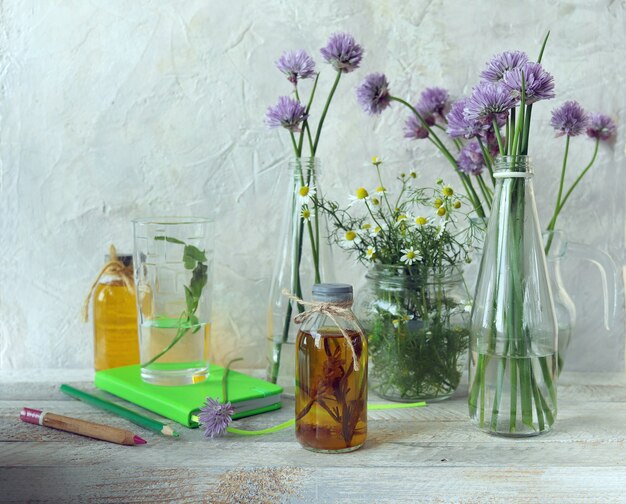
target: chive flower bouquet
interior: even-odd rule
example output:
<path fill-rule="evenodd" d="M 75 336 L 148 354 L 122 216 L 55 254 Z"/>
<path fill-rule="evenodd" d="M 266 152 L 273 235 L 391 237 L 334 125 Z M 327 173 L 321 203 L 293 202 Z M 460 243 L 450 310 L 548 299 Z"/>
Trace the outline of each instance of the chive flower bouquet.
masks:
<path fill-rule="evenodd" d="M 370 73 L 357 88 L 357 99 L 363 110 L 371 115 L 379 115 L 395 101 L 411 111 L 404 124 L 404 136 L 411 140 L 426 140 L 441 152 L 459 178 L 478 217 L 488 217 L 493 203 L 495 183 L 494 172 L 496 155 L 527 155 L 533 104 L 539 101 L 555 98 L 555 85 L 553 76 L 542 67 L 541 62 L 549 32 L 543 42 L 537 62 L 531 62 L 526 53 L 519 51 L 506 51 L 494 56 L 480 74 L 481 81 L 469 95 L 452 101 L 448 90 L 438 87 L 430 87 L 423 90 L 418 101 L 413 106 L 408 100 L 391 94 L 387 77 L 381 73 Z M 616 124 L 610 116 L 600 113 L 588 113 L 575 101 L 568 101 L 552 111 L 551 124 L 558 137 L 565 137 L 565 148 L 556 200 L 552 216 L 547 226 L 547 231 L 554 231 L 558 216 L 574 190 L 596 161 L 600 142 L 609 143 L 615 138 Z M 590 161 L 581 169 L 569 189 L 565 190 L 565 176 L 567 168 L 570 138 L 584 134 L 594 141 L 594 149 Z M 521 109 L 522 81 L 524 79 L 525 106 Z"/>
<path fill-rule="evenodd" d="M 540 64 L 549 34 L 544 39 L 537 61 L 533 63 L 524 52 L 516 51 L 503 52 L 493 57 L 481 74 L 481 82 L 474 87 L 470 95 L 451 102 L 446 89 L 430 88 L 423 91 L 416 105 L 391 94 L 386 76 L 380 73 L 369 74 L 357 89 L 357 99 L 366 112 L 376 116 L 395 102 L 407 107 L 411 113 L 405 124 L 405 136 L 412 139 L 426 139 L 440 151 L 457 174 L 478 217 L 490 216 L 472 314 L 470 345 L 470 415 L 482 429 L 495 433 L 516 436 L 532 435 L 550 430 L 556 416 L 557 330 L 555 311 L 548 283 L 546 264 L 531 179 L 532 171 L 528 155 L 533 108 L 538 103 L 555 97 L 553 77 Z M 549 251 L 557 219 L 572 192 L 594 163 L 600 142 L 612 139 L 616 126 L 610 117 L 600 114 L 588 116 L 576 102 L 567 102 L 553 111 L 551 123 L 559 136 L 565 136 L 565 150 L 555 208 L 549 223 L 545 252 Z M 591 160 L 567 191 L 564 185 L 570 138 L 584 132 L 596 142 Z"/>
<path fill-rule="evenodd" d="M 321 85 L 320 74 L 313 59 L 305 50 L 285 51 L 276 62 L 276 66 L 285 76 L 291 87 L 290 95 L 280 96 L 275 106 L 267 108 L 266 123 L 270 128 L 281 128 L 287 130 L 292 148 L 293 159 L 290 163 L 291 186 L 282 229 L 284 235 L 278 240 L 279 246 L 270 292 L 270 305 L 268 315 L 268 360 L 267 377 L 269 381 L 281 384 L 287 393 L 293 393 L 294 359 L 294 345 L 297 331 L 292 322 L 295 309 L 302 312 L 302 307 L 281 294 L 285 288 L 300 299 L 309 294 L 312 284 L 332 280 L 332 261 L 330 255 L 330 248 L 325 235 L 327 228 L 326 223 L 317 206 L 315 197 L 322 194 L 319 176 L 321 163 L 318 157 L 322 131 L 332 102 L 343 76 L 359 68 L 364 50 L 349 33 L 334 33 L 320 51 L 322 58 L 332 69 L 334 76 L 327 95 L 316 118 L 314 110 Z M 305 88 L 303 83 L 309 80 L 313 83 Z"/>
<path fill-rule="evenodd" d="M 340 207 L 338 203 L 317 198 L 317 204 L 329 218 L 332 227 L 331 241 L 355 257 L 357 261 L 368 267 L 366 292 L 359 294 L 355 311 L 367 332 L 370 359 L 369 382 L 372 389 L 386 399 L 406 402 L 427 399 L 444 399 L 450 396 L 458 385 L 467 350 L 469 296 L 462 277 L 462 269 L 481 230 L 467 215 L 472 209 L 466 198 L 456 193 L 452 187 L 438 179 L 436 188 L 419 187 L 416 183 L 417 173 L 399 175 L 396 192 L 389 190 L 381 175 L 381 161 L 375 157 L 372 161 L 379 181 L 376 188 L 359 187 L 352 196 L 349 206 Z"/>

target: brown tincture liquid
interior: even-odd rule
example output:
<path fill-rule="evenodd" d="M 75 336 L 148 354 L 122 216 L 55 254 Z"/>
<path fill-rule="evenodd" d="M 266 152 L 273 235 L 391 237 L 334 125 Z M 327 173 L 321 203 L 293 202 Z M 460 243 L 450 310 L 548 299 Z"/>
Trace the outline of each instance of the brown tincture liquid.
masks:
<path fill-rule="evenodd" d="M 306 448 L 318 451 L 350 451 L 358 448 L 364 443 L 367 433 L 367 350 L 364 336 L 360 332 L 347 331 L 354 346 L 360 366 L 359 371 L 354 371 L 352 353 L 344 337 L 337 328 L 324 328 L 317 331 L 321 334 L 319 349 L 315 345 L 315 338 L 308 332 L 300 331 L 297 336 L 296 345 L 297 350 L 296 365 L 296 438 Z"/>

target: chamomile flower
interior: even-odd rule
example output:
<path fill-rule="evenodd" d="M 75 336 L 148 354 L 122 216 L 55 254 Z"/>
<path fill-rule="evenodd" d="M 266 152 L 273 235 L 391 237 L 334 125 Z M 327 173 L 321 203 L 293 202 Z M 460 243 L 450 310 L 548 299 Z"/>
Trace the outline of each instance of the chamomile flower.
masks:
<path fill-rule="evenodd" d="M 381 202 L 381 199 L 375 196 L 371 197 L 370 201 L 369 201 L 371 205 L 375 207 L 380 206 Z"/>
<path fill-rule="evenodd" d="M 371 260 L 375 260 L 376 256 L 376 250 L 374 246 L 369 246 L 366 251 L 366 257 Z"/>
<path fill-rule="evenodd" d="M 436 237 L 439 241 L 443 235 L 444 231 L 445 232 L 448 221 L 448 220 L 444 218 L 445 219 L 441 219 L 437 226 L 437 233 Z"/>
<path fill-rule="evenodd" d="M 299 189 L 297 195 L 298 202 L 302 205 L 308 205 L 310 202 L 312 197 L 314 197 L 316 193 L 316 188 L 312 185 L 302 185 Z"/>
<path fill-rule="evenodd" d="M 450 197 L 454 194 L 454 190 L 449 186 L 444 186 L 442 189 L 443 196 Z"/>
<path fill-rule="evenodd" d="M 356 204 L 364 204 L 368 201 L 369 197 L 369 192 L 363 187 L 359 187 L 353 196 L 352 194 L 349 198 L 351 202 L 349 206 L 352 206 Z"/>
<path fill-rule="evenodd" d="M 430 219 L 426 217 L 422 216 L 416 216 L 414 220 L 415 225 L 420 227 L 425 225 L 428 224 Z"/>
<path fill-rule="evenodd" d="M 300 215 L 303 221 L 308 222 L 310 222 L 313 216 L 311 212 L 308 207 L 304 207 L 302 210 Z"/>
<path fill-rule="evenodd" d="M 378 157 L 377 156 L 373 156 L 372 159 L 372 164 L 375 166 L 380 166 L 378 165 L 382 164 L 382 160 Z"/>
<path fill-rule="evenodd" d="M 419 262 L 422 258 L 421 256 L 412 246 L 401 250 L 403 254 L 400 259 L 404 264 L 411 265 L 415 262 Z"/>
<path fill-rule="evenodd" d="M 445 216 L 447 212 L 445 206 L 440 206 L 437 210 L 437 215 L 441 217 Z"/>
<path fill-rule="evenodd" d="M 375 190 L 375 194 L 382 196 L 385 194 L 389 195 L 389 194 L 388 190 L 384 187 L 382 186 L 378 186 Z"/>
<path fill-rule="evenodd" d="M 412 170 L 409 173 L 409 177 L 415 179 L 417 179 L 418 175 L 416 171 Z"/>
<path fill-rule="evenodd" d="M 383 229 L 379 226 L 374 226 L 370 231 L 370 232 L 369 236 L 373 238 L 377 237 L 380 233 L 382 230 Z"/>
<path fill-rule="evenodd" d="M 345 232 L 344 237 L 342 243 L 342 247 L 347 249 L 354 248 L 360 241 L 359 233 L 353 230 L 349 230 Z"/>
<path fill-rule="evenodd" d="M 402 315 L 398 318 L 392 320 L 392 324 L 393 324 L 395 328 L 399 328 L 399 326 L 407 323 L 414 318 L 414 314 L 406 314 Z"/>
<path fill-rule="evenodd" d="M 443 205 L 443 200 L 440 198 L 436 198 L 434 202 L 434 207 L 438 209 L 439 208 Z"/>
<path fill-rule="evenodd" d="M 396 219 L 396 224 L 399 225 L 408 219 L 407 215 L 403 214 L 399 214 Z"/>

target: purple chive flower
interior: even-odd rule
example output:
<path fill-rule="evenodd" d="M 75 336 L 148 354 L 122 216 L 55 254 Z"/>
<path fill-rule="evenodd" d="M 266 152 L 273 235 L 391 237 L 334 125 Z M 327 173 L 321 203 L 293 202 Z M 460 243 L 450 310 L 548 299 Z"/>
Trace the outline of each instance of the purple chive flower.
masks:
<path fill-rule="evenodd" d="M 490 123 L 495 119 L 499 120 L 508 113 L 509 110 L 515 106 L 515 100 L 506 88 L 500 84 L 488 82 L 483 82 L 475 87 L 467 103 L 464 113 L 468 119 L 478 119 L 486 123 Z"/>
<path fill-rule="evenodd" d="M 276 62 L 276 65 L 279 70 L 286 75 L 289 81 L 296 86 L 299 79 L 304 79 L 313 77 L 315 73 L 315 62 L 305 50 L 285 51 Z"/>
<path fill-rule="evenodd" d="M 566 135 L 570 137 L 579 135 L 584 131 L 588 124 L 589 118 L 587 114 L 581 106 L 575 101 L 567 101 L 561 106 L 553 110 L 552 114 L 551 123 L 552 127 L 557 131 L 557 136 Z"/>
<path fill-rule="evenodd" d="M 232 421 L 232 416 L 234 412 L 230 402 L 223 404 L 213 398 L 207 397 L 205 402 L 198 415 L 199 422 L 204 429 L 204 436 L 212 438 L 221 436 L 226 433 L 227 428 Z"/>
<path fill-rule="evenodd" d="M 482 133 L 488 127 L 481 122 L 475 119 L 471 119 L 466 116 L 465 111 L 469 98 L 465 97 L 453 102 L 451 109 L 446 118 L 448 123 L 447 128 L 448 135 L 452 138 L 462 138 L 470 139 Z"/>
<path fill-rule="evenodd" d="M 447 113 L 450 107 L 449 100 L 449 92 L 443 88 L 434 87 L 430 88 L 427 88 L 421 93 L 419 102 L 416 106 L 416 108 L 425 119 L 425 116 L 433 116 L 438 115 L 443 119 Z"/>
<path fill-rule="evenodd" d="M 405 138 L 422 139 L 429 137 L 429 132 L 422 122 L 415 114 L 411 114 L 407 119 L 404 126 Z M 433 126 L 436 122 L 433 115 L 424 115 L 417 105 L 416 108 L 421 115 L 428 126 Z"/>
<path fill-rule="evenodd" d="M 477 175 L 481 174 L 485 166 L 485 162 L 481 148 L 477 141 L 471 141 L 464 146 L 457 157 L 457 163 L 460 170 L 469 175 Z"/>
<path fill-rule="evenodd" d="M 616 135 L 616 125 L 612 118 L 606 115 L 598 113 L 592 113 L 589 118 L 589 122 L 586 133 L 589 137 L 604 141 L 609 141 Z"/>
<path fill-rule="evenodd" d="M 277 103 L 274 107 L 268 107 L 266 114 L 266 123 L 271 128 L 283 127 L 292 132 L 300 132 L 300 125 L 308 116 L 305 108 L 301 103 L 294 99 L 286 96 L 280 96 Z"/>
<path fill-rule="evenodd" d="M 522 66 L 528 62 L 528 57 L 525 53 L 518 51 L 509 51 L 497 54 L 487 63 L 487 66 L 480 75 L 483 80 L 490 82 L 498 82 L 502 80 L 507 72 L 514 69 Z"/>
<path fill-rule="evenodd" d="M 514 68 L 505 74 L 502 83 L 517 100 L 521 99 L 522 85 L 522 72 L 523 72 L 525 83 L 525 97 L 526 104 L 531 104 L 541 100 L 555 98 L 554 85 L 554 80 L 551 74 L 545 71 L 539 63 L 528 62 L 521 67 Z"/>
<path fill-rule="evenodd" d="M 357 88 L 356 92 L 357 100 L 363 109 L 371 115 L 379 114 L 390 105 L 389 84 L 385 75 L 381 73 L 372 73 L 367 76 Z"/>
<path fill-rule="evenodd" d="M 345 73 L 349 73 L 358 68 L 363 56 L 363 49 L 349 33 L 336 33 L 331 35 L 325 47 L 320 50 L 323 57 L 329 63 L 338 71 Z"/>

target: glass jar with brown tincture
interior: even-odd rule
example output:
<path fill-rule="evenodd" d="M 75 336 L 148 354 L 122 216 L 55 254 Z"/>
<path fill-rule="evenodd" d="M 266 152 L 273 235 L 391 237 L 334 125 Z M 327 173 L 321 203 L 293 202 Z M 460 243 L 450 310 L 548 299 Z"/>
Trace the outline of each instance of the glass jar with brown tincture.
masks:
<path fill-rule="evenodd" d="M 321 452 L 349 452 L 357 449 L 364 443 L 367 433 L 367 343 L 362 328 L 351 310 L 353 298 L 352 286 L 345 284 L 317 284 L 312 287 L 313 303 L 303 303 L 308 309 L 295 319 L 302 324 L 296 338 L 296 392 L 295 397 L 296 437 L 302 446 L 309 450 Z"/>
<path fill-rule="evenodd" d="M 105 256 L 105 264 L 93 285 L 84 307 L 84 315 L 86 321 L 89 299 L 93 295 L 94 365 L 96 371 L 139 363 L 137 316 L 136 296 L 133 279 L 133 270 L 132 255 L 117 255 L 115 248 L 111 246 L 109 255 Z"/>

